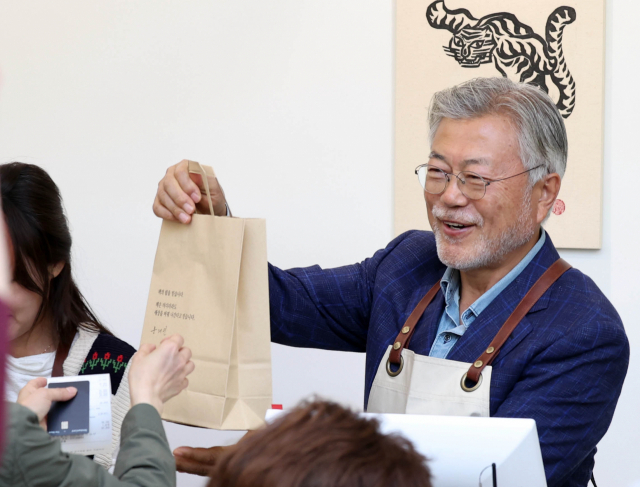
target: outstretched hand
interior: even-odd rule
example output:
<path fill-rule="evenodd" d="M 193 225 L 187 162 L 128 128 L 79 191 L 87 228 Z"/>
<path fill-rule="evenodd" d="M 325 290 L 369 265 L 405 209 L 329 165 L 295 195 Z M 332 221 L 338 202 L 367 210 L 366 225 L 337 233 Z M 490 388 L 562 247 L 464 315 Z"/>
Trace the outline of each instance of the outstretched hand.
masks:
<path fill-rule="evenodd" d="M 193 448 L 184 446 L 176 448 L 173 453 L 176 460 L 176 469 L 180 472 L 204 476 L 209 476 L 211 469 L 215 466 L 218 459 L 229 449 L 235 447 L 235 445 L 227 446 L 216 446 L 208 448 Z M 243 441 L 252 435 L 256 430 L 249 430 L 239 441 Z"/>
<path fill-rule="evenodd" d="M 46 430 L 46 417 L 51 407 L 53 402 L 71 400 L 77 393 L 76 387 L 58 388 L 47 388 L 47 379 L 42 377 L 29 381 L 20 391 L 18 395 L 17 403 L 22 405 L 33 411 L 37 416 L 41 427 Z"/>
<path fill-rule="evenodd" d="M 191 350 L 184 346 L 184 340 L 181 336 L 176 334 L 166 338 L 157 346 L 149 344 L 143 344 L 132 359 L 129 374 L 130 393 L 132 406 L 142 403 L 147 403 L 153 405 L 161 415 L 164 403 L 179 393 L 188 386 L 187 376 L 194 370 L 195 366 L 191 360 Z"/>
<path fill-rule="evenodd" d="M 189 160 L 182 160 L 181 162 L 168 168 L 165 175 L 159 183 L 157 193 L 153 205 L 153 210 L 156 216 L 168 220 L 184 223 L 190 223 L 192 215 L 197 209 L 203 213 L 208 214 L 210 210 L 207 202 L 201 175 L 189 173 Z M 216 177 L 208 177 L 211 199 L 215 216 L 226 216 L 226 201 L 223 191 Z"/>
<path fill-rule="evenodd" d="M 217 447 L 203 448 L 179 447 L 173 451 L 175 458 L 177 471 L 180 472 L 203 476 L 209 476 L 212 468 L 215 464 L 217 459 L 228 447 L 215 446 Z"/>

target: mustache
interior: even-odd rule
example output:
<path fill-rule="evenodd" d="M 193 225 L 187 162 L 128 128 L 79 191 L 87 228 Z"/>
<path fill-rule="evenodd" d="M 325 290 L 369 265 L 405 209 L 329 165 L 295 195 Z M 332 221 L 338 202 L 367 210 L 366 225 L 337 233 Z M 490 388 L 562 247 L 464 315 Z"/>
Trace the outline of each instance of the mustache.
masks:
<path fill-rule="evenodd" d="M 484 223 L 482 216 L 474 212 L 460 209 L 456 210 L 449 209 L 441 205 L 436 204 L 432 208 L 432 212 L 433 216 L 442 221 L 453 221 L 467 225 L 477 225 L 478 227 L 482 227 Z"/>

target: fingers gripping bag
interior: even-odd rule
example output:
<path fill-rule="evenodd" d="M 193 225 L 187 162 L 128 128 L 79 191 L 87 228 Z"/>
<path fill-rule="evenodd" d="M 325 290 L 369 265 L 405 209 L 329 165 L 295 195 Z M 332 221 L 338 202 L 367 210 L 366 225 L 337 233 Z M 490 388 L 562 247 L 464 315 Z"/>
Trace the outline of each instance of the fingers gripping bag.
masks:
<path fill-rule="evenodd" d="M 264 220 L 213 216 L 213 206 L 209 204 L 211 214 L 195 214 L 188 225 L 163 220 L 153 270 L 141 341 L 155 344 L 177 332 L 184 337 L 186 346 L 192 350 L 195 370 L 189 377 L 189 387 L 164 406 L 163 419 L 177 423 L 223 430 L 240 430 L 255 429 L 264 423 L 265 414 L 272 401 L 272 390 L 268 274 L 266 247 L 266 225 Z M 214 177 L 212 168 L 190 161 L 188 171 L 201 174 L 209 203 L 211 199 L 206 175 Z"/>

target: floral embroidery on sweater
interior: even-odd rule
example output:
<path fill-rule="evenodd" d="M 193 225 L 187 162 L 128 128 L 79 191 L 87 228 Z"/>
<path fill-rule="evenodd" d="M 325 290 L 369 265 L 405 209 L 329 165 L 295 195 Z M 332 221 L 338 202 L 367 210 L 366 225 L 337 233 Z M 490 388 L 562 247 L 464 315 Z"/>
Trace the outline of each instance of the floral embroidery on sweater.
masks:
<path fill-rule="evenodd" d="M 103 374 L 107 373 L 110 375 L 112 394 L 115 395 L 121 382 L 127 366 L 136 350 L 128 344 L 114 336 L 102 333 L 100 333 L 93 343 L 80 369 L 79 375 Z"/>
<path fill-rule="evenodd" d="M 91 358 L 85 360 L 79 374 L 84 374 L 87 367 L 89 367 L 93 371 L 95 367 L 99 366 L 105 373 L 109 367 L 112 367 L 114 372 L 117 373 L 122 369 L 127 367 L 128 363 L 123 360 L 123 355 L 119 355 L 116 359 L 111 358 L 111 352 L 106 352 L 103 357 L 98 357 L 98 352 L 94 352 Z"/>

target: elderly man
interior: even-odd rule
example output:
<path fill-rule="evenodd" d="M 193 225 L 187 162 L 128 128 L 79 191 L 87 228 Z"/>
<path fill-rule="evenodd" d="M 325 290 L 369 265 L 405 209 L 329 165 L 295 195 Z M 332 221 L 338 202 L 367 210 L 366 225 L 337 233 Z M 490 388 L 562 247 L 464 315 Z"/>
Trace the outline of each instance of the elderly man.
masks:
<path fill-rule="evenodd" d="M 429 161 L 415 169 L 423 187 L 429 221 L 434 232 L 411 231 L 397 237 L 384 249 L 359 264 L 328 270 L 315 267 L 285 271 L 270 266 L 272 340 L 285 345 L 366 352 L 365 407 L 370 411 L 532 418 L 536 421 L 549 486 L 586 486 L 592 474 L 596 446 L 609 427 L 628 367 L 629 345 L 620 318 L 609 301 L 588 277 L 561 260 L 549 236 L 541 227 L 558 195 L 567 160 L 567 139 L 563 120 L 550 98 L 536 87 L 498 78 L 478 79 L 435 94 L 429 114 L 431 146 Z M 170 168 L 160 184 L 153 208 L 157 216 L 186 223 L 203 198 L 184 161 Z M 181 449 L 183 469 L 207 460 L 208 451 Z M 215 214 L 228 214 L 224 195 L 216 181 L 211 181 Z"/>

